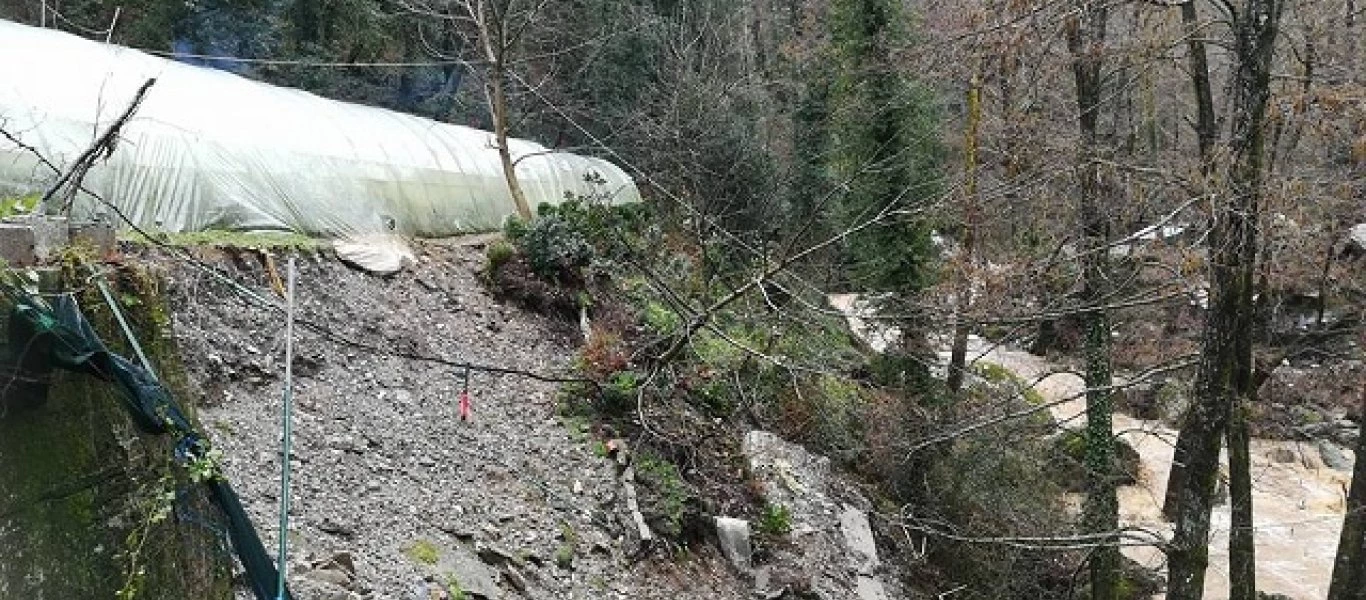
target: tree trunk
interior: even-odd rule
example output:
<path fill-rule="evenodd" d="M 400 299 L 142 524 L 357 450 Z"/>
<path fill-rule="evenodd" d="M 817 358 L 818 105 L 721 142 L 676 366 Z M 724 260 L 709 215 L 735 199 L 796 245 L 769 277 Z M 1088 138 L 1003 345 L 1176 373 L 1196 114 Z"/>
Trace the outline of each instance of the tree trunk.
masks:
<path fill-rule="evenodd" d="M 502 165 L 505 180 L 519 216 L 524 220 L 532 220 L 533 214 L 516 174 L 514 161 L 511 155 L 508 139 L 508 109 L 503 68 L 497 63 L 491 66 L 490 81 L 491 92 L 490 97 L 491 110 L 494 122 L 494 129 L 496 143 Z"/>
<path fill-rule="evenodd" d="M 1098 307 L 1103 304 L 1109 279 L 1107 244 L 1108 232 L 1107 220 L 1101 208 L 1101 195 L 1113 188 L 1104 184 L 1098 158 L 1102 155 L 1097 130 L 1102 99 L 1102 65 L 1108 13 L 1103 2 L 1082 1 L 1078 18 L 1067 25 L 1068 48 L 1072 56 L 1082 147 L 1078 152 L 1080 180 L 1079 226 L 1082 232 L 1083 274 L 1082 302 L 1088 309 L 1082 314 L 1086 335 L 1087 426 L 1084 462 L 1086 469 L 1086 497 L 1083 509 L 1083 528 L 1087 534 L 1109 534 L 1118 530 L 1118 506 L 1114 459 L 1115 451 L 1112 425 L 1110 331 L 1108 312 Z M 1120 559 L 1118 545 L 1108 538 L 1093 551 L 1090 561 L 1091 600 L 1117 600 L 1119 591 Z"/>
<path fill-rule="evenodd" d="M 1265 146 L 1264 125 L 1269 96 L 1271 66 L 1282 7 L 1282 0 L 1246 0 L 1242 11 L 1234 16 L 1236 70 L 1232 87 L 1232 126 L 1230 139 L 1229 194 L 1214 209 L 1214 223 L 1209 237 L 1211 282 L 1210 305 L 1206 317 L 1195 402 L 1183 428 L 1190 440 L 1185 451 L 1185 477 L 1174 486 L 1177 495 L 1175 533 L 1168 552 L 1169 600 L 1195 600 L 1203 597 L 1205 572 L 1208 562 L 1208 538 L 1212 500 L 1219 464 L 1219 450 L 1233 409 L 1242 410 L 1252 386 L 1252 369 L 1253 281 L 1257 251 L 1257 231 Z M 1231 536 L 1231 562 L 1251 572 L 1251 528 L 1244 535 Z M 1234 586 L 1237 593 L 1255 588 L 1255 581 L 1250 577 Z M 1236 448 L 1231 452 L 1230 461 L 1247 460 L 1246 453 Z M 1246 520 L 1251 521 L 1251 505 L 1245 501 Z M 1246 436 L 1235 427 L 1234 438 Z M 1247 575 L 1232 573 L 1233 580 Z M 1247 469 L 1246 463 L 1232 469 Z"/>
<path fill-rule="evenodd" d="M 1226 435 L 1228 445 L 1231 528 L 1229 540 L 1229 557 L 1230 600 L 1256 600 L 1255 544 L 1251 484 L 1249 436 L 1247 418 L 1249 407 L 1245 397 L 1237 402 L 1230 414 Z"/>
<path fill-rule="evenodd" d="M 1181 4 L 1181 14 L 1183 33 L 1187 41 L 1189 65 L 1197 108 L 1196 132 L 1202 180 L 1199 185 L 1205 186 L 1213 166 L 1213 149 L 1218 137 L 1216 117 L 1214 112 L 1212 93 L 1206 48 L 1202 38 L 1205 34 L 1201 27 L 1195 1 Z M 1163 517 L 1170 521 L 1176 521 L 1179 490 L 1183 489 L 1188 458 L 1194 441 L 1191 437 L 1190 428 L 1183 424 L 1180 429 L 1175 447 L 1173 463 L 1169 473 L 1163 507 Z"/>
<path fill-rule="evenodd" d="M 1345 514 L 1327 600 L 1366 600 L 1366 435 L 1360 435 L 1355 452 L 1356 457 L 1350 490 L 1347 497 Z M 1363 379 L 1360 395 L 1361 410 L 1359 423 L 1366 423 L 1366 379 Z M 1365 335 L 1362 342 L 1366 343 Z"/>
<path fill-rule="evenodd" d="M 515 172 L 516 164 L 512 156 L 508 140 L 509 134 L 509 108 L 506 95 L 507 78 L 505 57 L 509 51 L 509 41 L 506 36 L 509 14 L 481 1 L 475 3 L 465 2 L 465 9 L 476 26 L 488 65 L 486 87 L 486 96 L 494 127 L 495 140 L 507 186 L 520 218 L 529 221 L 534 217 Z"/>
<path fill-rule="evenodd" d="M 981 77 L 974 73 L 967 95 L 968 110 L 965 137 L 965 166 L 964 231 L 960 253 L 961 265 L 960 283 L 956 295 L 956 321 L 947 378 L 947 385 L 950 395 L 956 397 L 961 389 L 965 373 L 967 348 L 970 328 L 967 323 L 967 313 L 971 303 L 973 273 L 975 262 L 975 248 L 978 223 L 977 184 L 977 155 L 978 133 L 981 116 Z"/>

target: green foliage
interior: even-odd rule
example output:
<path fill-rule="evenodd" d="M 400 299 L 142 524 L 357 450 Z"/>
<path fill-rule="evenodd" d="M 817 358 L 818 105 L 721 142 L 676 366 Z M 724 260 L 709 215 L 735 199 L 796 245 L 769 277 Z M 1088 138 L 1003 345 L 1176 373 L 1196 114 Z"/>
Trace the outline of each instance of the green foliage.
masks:
<path fill-rule="evenodd" d="M 582 234 L 571 227 L 565 220 L 555 216 L 543 215 L 527 226 L 512 218 L 504 229 L 506 237 L 526 259 L 533 272 L 540 277 L 554 281 L 576 281 L 582 278 L 582 270 L 588 266 L 592 258 L 592 248 Z"/>
<path fill-rule="evenodd" d="M 514 246 L 505 240 L 497 240 L 488 246 L 486 250 L 487 266 L 486 272 L 491 273 L 495 272 L 510 260 L 515 257 L 516 253 Z"/>
<path fill-rule="evenodd" d="M 666 306 L 663 302 L 652 299 L 647 299 L 644 304 L 644 309 L 642 313 L 642 319 L 645 325 L 652 331 L 661 335 L 666 335 L 675 331 L 682 323 L 681 317 L 674 311 Z"/>
<path fill-rule="evenodd" d="M 221 471 L 222 452 L 216 449 L 211 449 L 203 456 L 197 457 L 186 465 L 187 470 L 190 480 L 196 483 L 203 483 L 222 478 Z"/>
<path fill-rule="evenodd" d="M 1045 398 L 1027 382 L 1011 371 L 997 364 L 978 360 L 972 367 L 973 372 L 998 388 L 1020 394 L 1025 401 L 1032 406 L 1041 406 L 1046 403 Z"/>
<path fill-rule="evenodd" d="M 554 557 L 555 564 L 560 568 L 567 570 L 572 568 L 575 555 L 575 550 L 573 546 L 568 544 L 563 544 L 557 548 Z"/>
<path fill-rule="evenodd" d="M 418 539 L 404 552 L 408 557 L 415 562 L 426 565 L 434 565 L 440 560 L 440 552 L 438 547 L 430 541 L 423 539 Z"/>
<path fill-rule="evenodd" d="M 641 452 L 635 456 L 634 464 L 638 480 L 653 493 L 643 499 L 642 509 L 653 522 L 652 527 L 662 535 L 675 538 L 681 535 L 683 531 L 687 505 L 691 497 L 691 492 L 681 477 L 675 465 L 650 452 Z"/>
<path fill-rule="evenodd" d="M 618 371 L 611 375 L 601 391 L 601 396 L 599 400 L 599 407 L 606 415 L 619 415 L 624 414 L 635 406 L 638 388 L 640 384 L 640 376 L 636 371 Z"/>
<path fill-rule="evenodd" d="M 560 524 L 560 530 L 561 545 L 558 547 L 554 557 L 555 564 L 562 569 L 568 569 L 572 568 L 579 537 L 577 532 L 568 521 L 562 520 Z"/>
<path fill-rule="evenodd" d="M 894 56 L 908 39 L 899 2 L 892 0 L 834 0 L 831 5 L 831 34 L 837 77 L 832 93 L 833 170 L 838 180 L 849 180 L 849 190 L 834 211 L 837 231 L 883 215 L 879 222 L 848 237 L 844 252 L 850 278 L 855 289 L 891 291 L 890 299 L 919 291 L 934 281 L 935 250 L 930 240 L 930 220 L 924 211 L 937 194 L 942 149 L 938 141 L 933 97 L 923 88 L 906 79 Z M 914 319 L 903 319 L 902 331 L 919 326 Z"/>
<path fill-rule="evenodd" d="M 449 573 L 446 577 L 446 591 L 448 600 L 467 600 L 468 596 L 462 587 L 456 575 Z"/>
<path fill-rule="evenodd" d="M 623 246 L 649 223 L 646 214 L 638 205 L 611 206 L 591 199 L 571 198 L 558 205 L 543 204 L 538 207 L 538 217 L 529 223 L 510 218 L 504 225 L 504 234 L 518 254 L 522 255 L 536 276 L 559 283 L 570 283 L 585 280 L 589 267 L 611 262 L 628 252 Z M 607 273 L 609 268 L 599 269 Z"/>
<path fill-rule="evenodd" d="M 0 200 L 0 218 L 4 218 L 12 216 L 31 214 L 41 199 L 42 194 L 36 193 L 21 196 L 7 197 Z"/>
<path fill-rule="evenodd" d="M 1050 473 L 1053 463 L 1047 445 L 1031 438 L 1014 435 L 1008 428 L 995 428 L 979 436 L 959 440 L 922 465 L 916 483 L 919 498 L 914 502 L 916 513 L 926 519 L 955 524 L 954 534 L 966 536 L 1041 536 L 1066 535 L 1069 520 L 1064 507 L 1064 494 Z M 935 563 L 953 568 L 971 587 L 964 591 L 966 597 L 989 598 L 1045 598 L 1049 579 L 1060 577 L 1058 555 L 1053 552 L 1038 552 L 995 545 L 948 543 L 935 550 Z"/>
<path fill-rule="evenodd" d="M 766 504 L 756 526 L 757 531 L 761 534 L 773 537 L 787 535 L 791 530 L 791 513 L 787 507 L 776 504 Z"/>
<path fill-rule="evenodd" d="M 1085 490 L 1087 472 L 1086 459 L 1087 436 L 1083 430 L 1067 430 L 1053 438 L 1054 467 L 1049 474 L 1053 480 L 1070 491 L 1080 492 Z M 1122 439 L 1114 439 L 1114 459 L 1112 470 L 1117 485 L 1128 485 L 1136 483 L 1141 460 L 1136 450 Z"/>
<path fill-rule="evenodd" d="M 808 438 L 837 458 L 851 462 L 857 460 L 864 447 L 865 416 L 867 404 L 863 389 L 851 380 L 828 375 L 821 375 L 816 378 L 814 385 L 807 388 L 803 395 L 814 418 L 809 427 Z"/>

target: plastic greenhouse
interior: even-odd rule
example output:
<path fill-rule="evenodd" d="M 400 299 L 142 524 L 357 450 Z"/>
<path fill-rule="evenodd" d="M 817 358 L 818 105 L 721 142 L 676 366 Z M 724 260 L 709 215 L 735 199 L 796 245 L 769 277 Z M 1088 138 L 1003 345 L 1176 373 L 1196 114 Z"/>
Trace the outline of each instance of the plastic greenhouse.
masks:
<path fill-rule="evenodd" d="M 396 260 L 400 236 L 436 237 L 497 229 L 515 210 L 490 133 L 371 107 L 330 100 L 302 91 L 263 84 L 226 72 L 178 63 L 130 49 L 0 20 L 0 119 L 4 129 L 64 168 L 121 114 L 147 79 L 157 79 L 134 118 L 128 122 L 115 152 L 88 172 L 84 185 L 110 201 L 139 226 L 170 232 L 209 230 L 288 230 L 345 241 L 376 265 Z M 567 193 L 608 196 L 613 203 L 639 202 L 639 193 L 631 178 L 615 165 L 599 159 L 552 151 L 530 141 L 510 140 L 517 175 L 531 206 L 562 201 Z M 45 190 L 57 177 L 28 152 L 0 138 L 0 193 L 30 193 Z M 71 210 L 77 216 L 101 216 L 105 209 L 91 198 L 78 196 Z"/>

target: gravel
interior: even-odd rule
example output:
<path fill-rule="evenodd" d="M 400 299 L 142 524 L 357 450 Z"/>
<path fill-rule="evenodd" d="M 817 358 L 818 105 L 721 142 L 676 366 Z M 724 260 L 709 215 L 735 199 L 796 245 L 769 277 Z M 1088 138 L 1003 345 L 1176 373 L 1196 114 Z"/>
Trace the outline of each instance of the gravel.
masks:
<path fill-rule="evenodd" d="M 473 372 L 469 377 L 474 419 L 460 422 L 457 405 L 463 375 L 452 368 L 379 355 L 327 341 L 311 331 L 296 334 L 290 581 L 299 599 L 440 598 L 452 580 L 472 597 L 603 598 L 745 597 L 749 587 L 708 547 L 681 564 L 660 556 L 632 562 L 621 552 L 622 504 L 613 462 L 594 453 L 587 436 L 556 416 L 556 386 L 524 377 Z M 385 279 L 352 270 L 327 256 L 299 256 L 298 297 L 301 315 L 352 339 L 396 350 L 540 372 L 564 372 L 577 342 L 575 328 L 495 302 L 477 279 L 484 260 L 478 247 L 422 245 L 417 266 Z M 147 256 L 165 265 L 174 331 L 200 422 L 224 457 L 223 470 L 241 496 L 268 549 L 277 544 L 280 422 L 284 329 L 284 315 L 247 305 L 230 287 L 182 262 Z M 270 293 L 273 277 L 260 253 L 202 250 L 205 258 L 257 292 Z M 572 565 L 562 567 L 565 548 L 573 548 Z M 283 278 L 284 257 L 274 260 L 274 271 Z"/>

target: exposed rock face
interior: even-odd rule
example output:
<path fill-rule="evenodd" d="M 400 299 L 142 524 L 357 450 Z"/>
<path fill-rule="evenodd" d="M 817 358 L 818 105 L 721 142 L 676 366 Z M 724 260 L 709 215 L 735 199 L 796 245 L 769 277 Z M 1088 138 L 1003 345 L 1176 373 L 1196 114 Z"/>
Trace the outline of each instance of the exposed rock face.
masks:
<path fill-rule="evenodd" d="M 1335 470 L 1345 472 L 1351 472 L 1353 464 L 1352 460 L 1348 458 L 1337 445 L 1327 440 L 1321 439 L 1315 444 L 1325 465 Z"/>
<path fill-rule="evenodd" d="M 849 486 L 841 485 L 831 473 L 829 459 L 811 453 L 768 432 L 752 431 L 745 436 L 743 447 L 750 472 L 761 482 L 767 502 L 787 508 L 791 518 L 791 540 L 796 550 L 776 552 L 772 564 L 759 567 L 761 572 L 756 575 L 756 592 L 762 597 L 771 597 L 785 586 L 792 592 L 805 591 L 823 599 L 891 600 L 905 597 L 890 578 L 885 577 L 868 517 L 868 501 Z M 766 571 L 806 573 L 810 580 L 778 581 Z"/>

